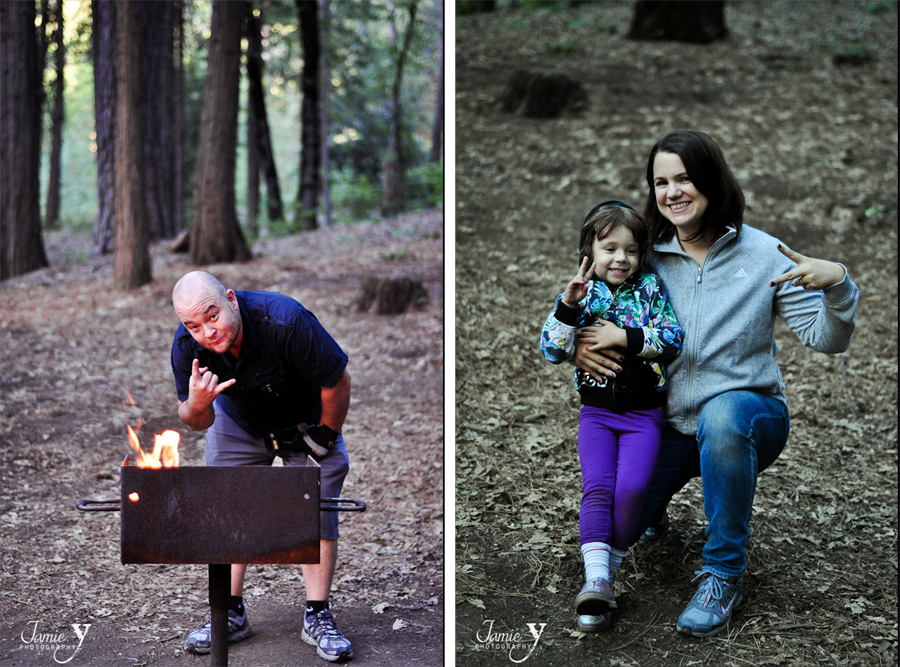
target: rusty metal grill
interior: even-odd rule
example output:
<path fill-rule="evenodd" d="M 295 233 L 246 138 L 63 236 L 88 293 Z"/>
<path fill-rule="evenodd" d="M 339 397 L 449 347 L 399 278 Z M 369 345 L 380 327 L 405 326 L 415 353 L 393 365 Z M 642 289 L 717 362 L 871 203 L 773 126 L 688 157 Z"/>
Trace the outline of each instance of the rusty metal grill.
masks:
<path fill-rule="evenodd" d="M 205 466 L 152 469 L 130 466 L 127 459 L 121 468 L 120 499 L 78 500 L 75 507 L 83 511 L 121 511 L 121 563 L 209 564 L 210 602 L 212 612 L 211 663 L 217 665 L 227 665 L 227 612 L 230 588 L 229 564 L 236 563 L 320 563 L 320 511 L 363 511 L 367 508 L 362 501 L 342 498 L 320 498 L 320 468 L 309 458 L 306 467 L 235 467 Z"/>

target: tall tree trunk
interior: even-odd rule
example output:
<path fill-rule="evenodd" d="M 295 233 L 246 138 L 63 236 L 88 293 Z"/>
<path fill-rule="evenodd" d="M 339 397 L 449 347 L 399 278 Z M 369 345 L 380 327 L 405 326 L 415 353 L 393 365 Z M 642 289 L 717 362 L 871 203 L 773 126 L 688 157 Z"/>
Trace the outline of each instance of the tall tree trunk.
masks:
<path fill-rule="evenodd" d="M 260 161 L 260 152 L 257 139 L 258 133 L 258 120 L 251 100 L 247 109 L 246 141 L 247 145 L 247 174 L 246 219 L 245 226 L 251 236 L 256 238 L 259 234 L 259 224 L 258 220 L 259 210 L 260 172 L 261 168 Z M 249 88 L 253 88 L 252 78 L 249 76 L 252 46 L 248 46 L 248 68 Z M 252 45 L 252 39 L 248 39 L 248 44 Z M 248 26 L 252 20 L 248 17 Z M 248 1 L 248 6 L 252 6 Z"/>
<path fill-rule="evenodd" d="M 94 77 L 94 88 L 97 176 L 98 202 L 98 215 L 94 226 L 93 239 L 94 251 L 101 255 L 111 253 L 114 247 L 115 179 L 115 129 L 116 111 L 115 98 L 116 90 L 115 65 L 116 3 L 112 0 L 93 0 L 91 5 L 92 23 L 91 33 Z"/>
<path fill-rule="evenodd" d="M 183 50 L 184 37 L 183 30 L 183 11 L 184 3 L 180 0 L 174 0 L 173 5 L 174 19 L 175 23 L 174 30 L 175 45 L 173 58 L 175 63 L 174 74 L 172 139 L 173 159 L 173 221 L 176 234 L 186 227 L 186 222 L 184 218 L 184 201 L 185 197 L 184 184 L 184 111 L 183 102 L 184 80 L 183 75 L 184 71 Z"/>
<path fill-rule="evenodd" d="M 321 0 L 322 14 L 322 20 L 320 26 L 320 38 L 322 43 L 320 68 L 321 74 L 320 101 L 320 117 L 321 183 L 321 196 L 324 226 L 330 227 L 332 223 L 332 211 L 330 193 L 330 168 L 328 150 L 329 127 L 328 118 L 328 94 L 331 86 L 328 53 L 329 36 L 331 28 L 330 21 L 330 0 Z"/>
<path fill-rule="evenodd" d="M 42 74 L 39 39 L 35 29 L 35 2 L 0 2 L 0 168 L 4 171 L 0 190 L 0 280 L 23 274 L 48 265 L 41 232 L 39 171 L 40 161 Z"/>
<path fill-rule="evenodd" d="M 246 0 L 247 16 L 245 25 L 247 40 L 247 60 L 248 94 L 246 138 L 247 148 L 247 192 L 246 203 L 247 209 L 245 226 L 252 238 L 259 235 L 259 228 L 258 219 L 259 209 L 260 165 L 259 146 L 257 141 L 258 121 L 253 102 L 253 90 L 258 82 L 253 80 L 260 77 L 261 35 L 259 28 L 259 22 L 254 14 L 253 1 Z"/>
<path fill-rule="evenodd" d="M 383 215 L 393 215 L 403 210 L 405 205 L 405 160 L 402 139 L 402 123 L 403 117 L 401 97 L 403 68 L 410 46 L 414 28 L 417 5 L 416 0 L 410 0 L 408 7 L 409 16 L 406 34 L 396 59 L 394 79 L 391 96 L 391 125 L 387 149 L 382 171 L 382 200 L 381 211 Z M 391 15 L 391 26 L 396 44 L 396 29 L 393 15 Z"/>
<path fill-rule="evenodd" d="M 319 76 L 320 48 L 317 0 L 297 0 L 297 4 L 303 54 L 303 67 L 301 77 L 301 90 L 302 96 L 301 115 L 302 139 L 300 165 L 300 181 L 297 201 L 301 204 L 303 225 L 307 229 L 317 229 L 318 196 L 320 189 L 320 162 L 321 154 L 319 146 L 320 135 L 319 122 Z"/>
<path fill-rule="evenodd" d="M 178 224 L 175 217 L 175 202 L 177 198 L 177 185 L 174 179 L 176 154 L 175 147 L 179 141 L 175 129 L 175 104 L 178 96 L 176 91 L 175 54 L 175 23 L 177 16 L 175 3 L 170 0 L 165 0 L 162 20 L 163 28 L 163 95 L 165 102 L 163 110 L 162 129 L 163 161 L 163 172 L 161 178 L 163 184 L 165 217 L 162 238 L 173 238 L 178 233 Z"/>
<path fill-rule="evenodd" d="M 724 0 L 638 0 L 635 4 L 635 10 L 628 38 L 638 40 L 671 40 L 706 44 L 727 37 L 728 33 L 724 23 Z"/>
<path fill-rule="evenodd" d="M 44 223 L 46 228 L 54 228 L 58 225 L 61 183 L 61 160 L 62 134 L 64 122 L 64 83 L 65 51 L 63 35 L 63 0 L 56 0 L 55 18 L 56 22 L 54 41 L 56 46 L 55 61 L 55 68 L 56 78 L 53 85 L 54 97 L 54 103 L 51 115 L 51 143 L 50 166 Z"/>
<path fill-rule="evenodd" d="M 167 143 L 169 127 L 166 122 L 171 116 L 171 76 L 173 41 L 174 37 L 168 0 L 145 0 L 138 3 L 141 28 L 140 33 L 140 84 L 143 125 L 144 157 L 144 183 L 147 218 L 146 223 L 149 239 L 154 240 L 174 237 L 174 226 L 172 217 L 171 168 Z"/>
<path fill-rule="evenodd" d="M 244 3 L 215 0 L 213 4 L 207 72 L 204 88 L 200 133 L 194 189 L 190 238 L 190 262 L 196 265 L 220 262 L 247 261 L 251 256 L 238 223 L 235 205 L 235 169 L 238 116 L 241 37 L 245 7 Z"/>
<path fill-rule="evenodd" d="M 249 100 L 248 117 L 248 152 L 252 141 L 257 161 L 257 171 L 255 175 L 258 199 L 259 169 L 265 175 L 267 191 L 268 209 L 268 220 L 273 221 L 280 220 L 283 216 L 283 209 L 277 171 L 271 144 L 264 93 L 261 26 L 263 22 L 263 17 L 254 17 L 252 11 L 252 5 L 248 2 L 249 11 L 247 24 L 248 40 L 248 60 L 247 64 Z M 250 135 L 251 121 L 254 134 Z"/>
<path fill-rule="evenodd" d="M 116 288 L 129 289 L 149 283 L 152 279 L 145 215 L 143 168 L 143 146 L 140 63 L 140 2 L 118 3 L 116 10 L 116 131 L 115 216 L 116 226 L 115 243 L 114 280 Z"/>
<path fill-rule="evenodd" d="M 430 159 L 433 162 L 440 162 L 443 155 L 444 95 L 444 39 L 443 20 L 439 20 L 439 63 L 436 80 L 436 104 L 431 136 L 432 144 Z M 440 9 L 439 15 L 443 17 L 443 2 L 438 0 L 438 5 Z"/>

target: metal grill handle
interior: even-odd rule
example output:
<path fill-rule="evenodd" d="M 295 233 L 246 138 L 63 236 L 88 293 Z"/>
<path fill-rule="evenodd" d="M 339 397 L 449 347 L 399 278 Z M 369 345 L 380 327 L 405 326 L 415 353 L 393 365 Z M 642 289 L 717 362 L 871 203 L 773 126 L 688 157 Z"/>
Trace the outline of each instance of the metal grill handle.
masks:
<path fill-rule="evenodd" d="M 324 497 L 320 499 L 320 511 L 350 511 L 361 512 L 366 510 L 366 502 L 356 499 L 335 498 L 329 497 Z M 75 504 L 76 509 L 86 512 L 117 511 L 121 511 L 121 503 L 120 499 L 106 498 L 108 499 L 78 499 Z"/>
<path fill-rule="evenodd" d="M 340 498 L 322 497 L 320 500 L 320 511 L 352 511 L 361 512 L 366 510 L 366 503 L 360 500 Z M 349 504 L 352 506 L 344 506 L 341 504 Z"/>
<path fill-rule="evenodd" d="M 121 511 L 121 502 L 119 498 L 109 499 L 78 499 L 75 504 L 76 508 L 81 511 L 88 512 L 113 511 Z"/>

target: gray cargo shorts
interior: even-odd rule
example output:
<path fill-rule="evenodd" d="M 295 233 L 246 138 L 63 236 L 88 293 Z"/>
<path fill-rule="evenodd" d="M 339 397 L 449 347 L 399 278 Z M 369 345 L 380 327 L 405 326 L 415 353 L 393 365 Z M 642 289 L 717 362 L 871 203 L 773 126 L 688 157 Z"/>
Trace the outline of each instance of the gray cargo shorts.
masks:
<path fill-rule="evenodd" d="M 214 403 L 215 417 L 214 424 L 207 430 L 205 450 L 205 465 L 234 466 L 271 465 L 276 457 L 268 452 L 263 438 L 257 438 L 250 435 Z M 349 470 L 349 459 L 342 435 L 339 435 L 334 448 L 320 462 L 320 497 L 340 497 L 344 480 Z M 326 540 L 338 540 L 339 512 L 320 512 L 320 538 Z M 280 456 L 286 466 L 305 466 L 307 454 L 297 453 L 293 455 Z"/>

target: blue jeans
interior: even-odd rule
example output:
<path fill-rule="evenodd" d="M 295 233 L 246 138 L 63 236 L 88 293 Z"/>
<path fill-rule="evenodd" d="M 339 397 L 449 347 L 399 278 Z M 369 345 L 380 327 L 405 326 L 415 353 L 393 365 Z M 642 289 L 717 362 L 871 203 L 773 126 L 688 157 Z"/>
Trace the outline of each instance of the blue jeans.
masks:
<path fill-rule="evenodd" d="M 758 473 L 773 463 L 783 450 L 789 434 L 789 417 L 786 405 L 780 400 L 750 391 L 731 391 L 720 395 L 709 401 L 702 409 L 696 436 L 685 435 L 668 426 L 664 429 L 659 456 L 635 540 L 661 513 L 673 496 L 693 477 L 701 476 L 704 500 L 704 509 L 708 522 L 706 544 L 703 549 L 704 564 L 702 569 L 723 577 L 740 577 L 746 569 L 746 548 Z"/>

